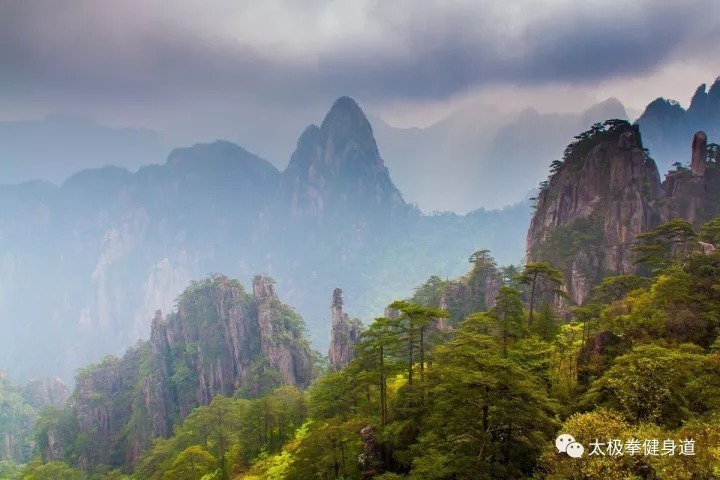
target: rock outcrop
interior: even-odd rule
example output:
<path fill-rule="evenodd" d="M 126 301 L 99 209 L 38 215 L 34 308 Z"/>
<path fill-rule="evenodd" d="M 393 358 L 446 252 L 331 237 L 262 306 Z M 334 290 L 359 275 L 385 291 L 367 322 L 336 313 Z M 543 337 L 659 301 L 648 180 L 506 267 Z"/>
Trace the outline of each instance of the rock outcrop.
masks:
<path fill-rule="evenodd" d="M 261 385 L 277 386 L 288 384 L 304 387 L 309 384 L 312 373 L 311 352 L 308 343 L 303 337 L 304 322 L 292 309 L 279 301 L 274 291 L 272 279 L 255 276 L 252 294 L 248 294 L 238 282 L 221 275 L 215 275 L 201 282 L 195 282 L 179 297 L 176 310 L 164 317 L 158 310 L 153 318 L 151 339 L 130 349 L 121 359 L 108 357 L 100 363 L 86 368 L 78 374 L 71 408 L 78 421 L 80 433 L 92 440 L 92 446 L 80 460 L 86 464 L 132 465 L 154 437 L 168 437 L 176 421 L 186 417 L 195 407 L 209 404 L 215 395 L 231 396 L 237 391 L 244 395 L 255 396 L 267 393 L 259 390 Z"/>
<path fill-rule="evenodd" d="M 638 234 L 657 225 L 660 217 L 652 205 L 660 190 L 660 179 L 655 163 L 644 151 L 638 127 L 632 127 L 626 122 L 607 124 L 603 130 L 587 132 L 567 149 L 564 161 L 538 196 L 537 207 L 532 219 L 527 238 L 527 261 L 547 261 L 565 273 L 567 292 L 576 303 L 583 303 L 588 297 L 592 288 L 606 272 L 628 273 L 634 271 L 632 245 Z"/>
<path fill-rule="evenodd" d="M 303 322 L 296 313 L 280 302 L 273 287 L 273 282 L 269 277 L 256 276 L 253 281 L 253 298 L 257 311 L 257 320 L 260 332 L 262 356 L 268 359 L 270 363 L 280 374 L 284 383 L 303 387 L 309 385 L 311 378 L 311 356 L 309 347 L 302 336 L 302 330 L 298 328 Z M 288 322 L 295 322 L 295 325 L 288 327 Z"/>
<path fill-rule="evenodd" d="M 663 184 L 662 195 L 657 203 L 663 219 L 682 218 L 697 226 L 720 215 L 720 172 L 718 168 L 717 150 L 712 149 L 708 142 L 708 138 L 705 132 L 699 130 L 693 137 L 691 152 L 690 168 L 680 167 L 668 173 Z"/>
<path fill-rule="evenodd" d="M 86 450 L 78 460 L 81 468 L 87 468 L 96 464 L 121 465 L 126 462 L 125 451 L 119 446 L 123 445 L 125 429 L 133 414 L 133 399 L 138 377 L 141 358 L 141 350 L 133 347 L 121 358 L 107 357 L 98 364 L 81 370 L 76 377 L 76 384 L 71 404 L 72 411 L 78 423 L 80 432 L 91 440 Z M 60 446 L 55 444 L 53 455 L 57 455 Z"/>
<path fill-rule="evenodd" d="M 46 406 L 62 407 L 68 401 L 70 394 L 70 389 L 62 380 L 56 377 L 51 379 L 34 379 L 29 381 L 25 387 L 24 397 L 29 405 L 38 410 Z"/>
<path fill-rule="evenodd" d="M 705 176 L 706 169 L 707 141 L 707 136 L 703 131 L 699 131 L 694 134 L 692 145 L 691 166 L 691 171 L 693 175 L 702 177 Z"/>
<path fill-rule="evenodd" d="M 643 146 L 638 126 L 618 121 L 607 121 L 602 128 L 595 128 L 576 137 L 577 141 L 568 147 L 562 165 L 554 165 L 555 172 L 538 195 L 537 206 L 528 231 L 526 257 L 528 261 L 547 261 L 565 273 L 566 290 L 574 303 L 581 304 L 587 300 L 593 287 L 606 275 L 635 272 L 633 247 L 639 234 L 673 218 L 684 218 L 697 226 L 719 214 L 720 186 L 716 164 L 708 159 L 707 136 L 702 132 L 696 133 L 693 140 L 691 169 L 681 168 L 668 174 L 662 184 L 656 165 Z M 567 304 L 555 298 L 556 306 L 566 309 Z"/>
<path fill-rule="evenodd" d="M 342 288 L 336 288 L 333 293 L 333 297 L 331 307 L 331 334 L 329 354 L 329 360 L 331 371 L 337 371 L 347 366 L 353 356 L 354 347 L 360 342 L 361 326 L 359 320 L 355 319 L 351 320 L 347 314 L 343 312 Z"/>

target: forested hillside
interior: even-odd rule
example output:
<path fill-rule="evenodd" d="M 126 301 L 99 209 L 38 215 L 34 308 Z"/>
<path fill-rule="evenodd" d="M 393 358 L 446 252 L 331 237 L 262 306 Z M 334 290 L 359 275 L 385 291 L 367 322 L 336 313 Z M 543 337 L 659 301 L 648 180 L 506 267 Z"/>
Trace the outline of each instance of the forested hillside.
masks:
<path fill-rule="evenodd" d="M 574 307 L 574 320 L 568 323 L 543 299 L 530 294 L 542 281 L 556 281 L 557 291 L 562 291 L 562 275 L 549 264 L 530 263 L 519 269 L 500 269 L 486 250 L 471 255 L 469 274 L 452 282 L 434 278 L 417 288 L 414 297 L 391 303 L 385 315 L 365 327 L 348 366 L 334 373 L 321 373 L 306 391 L 278 377 L 279 382 L 252 380 L 263 388 L 250 391 L 238 379 L 236 391 L 216 391 L 205 397 L 195 395 L 199 408 L 177 410 L 173 431 L 167 430 L 130 459 L 98 444 L 98 432 L 82 431 L 87 418 L 77 406 L 86 401 L 105 413 L 124 407 L 134 417 L 144 407 L 98 391 L 83 400 L 82 378 L 104 371 L 119 360 L 109 360 L 79 374 L 78 387 L 67 411 L 44 411 L 39 420 L 37 457 L 12 478 L 183 479 L 479 479 L 488 478 L 589 479 L 640 478 L 679 479 L 716 478 L 720 473 L 720 363 L 717 329 L 720 319 L 720 217 L 695 230 L 687 221 L 675 220 L 643 234 L 635 248 L 644 275 L 625 274 L 605 277 L 582 307 Z M 616 439 L 628 445 L 653 439 L 673 441 L 672 455 L 667 444 L 663 456 L 624 451 L 623 457 L 589 452 L 592 442 L 606 443 Z M 575 458 L 557 452 L 554 441 L 559 432 L 569 433 L 585 446 L 585 457 Z M 491 306 L 484 301 L 488 277 L 498 279 Z M 185 311 L 188 299 L 204 288 L 201 283 L 184 294 L 178 312 Z M 213 289 L 233 281 L 217 278 L 204 284 Z M 132 422 L 119 430 L 127 434 L 142 424 Z M 63 448 L 47 449 L 50 435 Z M 199 342 L 197 352 L 216 346 Z M 191 392 L 198 379 L 185 383 Z M 183 385 L 177 376 L 169 385 Z M 89 418 L 104 419 L 99 412 Z"/>
<path fill-rule="evenodd" d="M 278 298 L 272 278 L 256 275 L 248 294 L 239 281 L 217 274 L 190 283 L 169 313 L 156 312 L 149 340 L 140 341 L 120 358 L 111 356 L 76 373 L 74 394 L 63 407 L 5 383 L 2 390 L 5 451 L 1 474 L 10 479 L 250 480 L 255 479 L 584 479 L 711 479 L 720 477 L 720 340 L 720 219 L 717 208 L 717 147 L 701 132 L 695 133 L 689 166 L 678 165 L 662 183 L 636 126 L 612 119 L 578 136 L 566 151 L 563 161 L 552 162 L 550 180 L 542 184 L 528 235 L 528 262 L 520 265 L 498 265 L 490 250 L 477 250 L 465 259 L 470 271 L 456 278 L 432 275 L 411 294 L 385 305 L 384 315 L 365 325 L 348 315 L 342 289 L 334 288 L 329 315 L 332 320 L 328 358 L 310 349 L 302 317 Z M 288 198 L 299 229 L 329 219 L 342 225 L 346 191 L 362 197 L 365 188 L 355 176 L 343 177 L 344 188 L 327 193 L 333 201 L 328 208 L 312 194 L 318 170 L 302 170 L 321 149 L 324 132 L 310 129 L 295 159 L 296 175 L 309 175 Z M 556 451 L 555 437 L 570 434 L 585 452 L 576 457 Z M 385 182 L 382 170 L 368 165 L 363 178 Z M 395 204 L 399 201 L 392 188 L 371 202 Z M 392 207 L 383 214 L 400 219 Z"/>

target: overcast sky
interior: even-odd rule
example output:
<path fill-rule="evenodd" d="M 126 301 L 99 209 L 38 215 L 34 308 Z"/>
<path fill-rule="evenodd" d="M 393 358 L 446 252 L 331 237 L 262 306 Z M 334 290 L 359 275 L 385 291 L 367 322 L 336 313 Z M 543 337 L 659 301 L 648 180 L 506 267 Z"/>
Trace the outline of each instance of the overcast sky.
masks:
<path fill-rule="evenodd" d="M 596 101 L 615 96 L 631 109 L 640 109 L 656 96 L 674 97 L 686 105 L 697 84 L 712 81 L 720 72 L 720 3 L 716 0 L 500 0 L 303 0 L 0 0 L 0 119 L 34 118 L 54 111 L 90 115 L 103 122 L 220 135 L 250 124 L 267 128 L 291 128 L 322 120 L 318 118 L 338 95 L 353 95 L 363 107 L 397 125 L 425 125 L 470 101 L 481 101 L 512 110 L 532 105 L 543 111 L 581 110 Z"/>

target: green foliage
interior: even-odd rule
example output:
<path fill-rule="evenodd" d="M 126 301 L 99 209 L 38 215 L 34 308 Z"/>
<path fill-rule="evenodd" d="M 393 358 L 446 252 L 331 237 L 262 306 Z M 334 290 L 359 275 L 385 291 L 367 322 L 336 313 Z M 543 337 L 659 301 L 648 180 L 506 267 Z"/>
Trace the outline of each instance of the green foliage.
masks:
<path fill-rule="evenodd" d="M 83 476 L 80 471 L 63 462 L 56 461 L 44 463 L 37 459 L 30 462 L 21 470 L 19 478 L 23 480 L 83 480 Z"/>
<path fill-rule="evenodd" d="M 10 480 L 14 478 L 19 474 L 20 470 L 20 466 L 11 460 L 0 460 L 0 480 Z"/>
<path fill-rule="evenodd" d="M 613 119 L 600 123 L 596 123 L 588 130 L 574 137 L 574 141 L 565 148 L 562 161 L 563 165 L 573 168 L 577 168 L 581 165 L 580 162 L 589 155 L 590 150 L 603 141 L 618 138 L 621 133 L 630 129 L 631 127 L 628 121 L 617 119 Z"/>
<path fill-rule="evenodd" d="M 137 479 L 256 480 L 354 479 L 358 478 L 462 480 L 479 479 L 708 479 L 720 476 L 720 340 L 720 253 L 697 251 L 685 226 L 680 225 L 643 237 L 649 243 L 670 245 L 662 257 L 663 266 L 650 277 L 626 274 L 602 279 L 585 305 L 574 308 L 574 320 L 567 322 L 554 311 L 548 297 L 563 296 L 563 273 L 546 262 L 529 263 L 522 269 L 497 267 L 487 251 L 480 250 L 471 255 L 472 271 L 460 280 L 443 280 L 436 276 L 417 288 L 411 300 L 392 302 L 393 318 L 377 318 L 363 332 L 352 361 L 342 370 L 318 376 L 306 392 L 274 383 L 276 371 L 258 356 L 250 367 L 249 381 L 231 398 L 217 395 L 209 405 L 195 408 L 167 439 L 157 439 L 142 456 L 132 475 Z M 554 439 L 559 432 L 570 432 L 588 448 L 596 438 L 694 438 L 698 444 L 696 457 L 588 457 L 578 461 L 554 451 Z M 63 458 L 51 464 L 69 478 L 75 478 L 78 452 L 89 452 L 68 410 L 44 412 L 37 427 L 70 439 Z M 472 288 L 488 279 L 497 280 L 498 295 L 492 308 L 470 301 Z M 284 329 L 288 342 L 299 328 L 291 312 L 276 307 L 272 316 L 273 327 Z M 121 473 L 97 469 L 91 480 L 123 478 Z M 445 328 L 445 319 L 454 314 L 452 304 L 458 310 L 476 308 Z M 29 473 L 47 467 L 36 460 L 24 467 Z M 176 366 L 174 383 L 179 390 L 183 373 Z M 190 344 L 176 358 L 195 355 Z M 144 360 L 141 346 L 138 363 L 145 369 L 150 367 Z M 445 300 L 451 312 L 437 308 Z M 526 321 L 523 294 L 530 310 Z M 594 135 L 604 134 L 599 125 Z"/>
<path fill-rule="evenodd" d="M 709 243 L 715 246 L 720 246 L 720 218 L 716 218 L 708 222 L 707 222 L 701 226 L 701 231 L 699 237 L 700 240 L 704 242 Z"/>
<path fill-rule="evenodd" d="M 443 291 L 446 286 L 445 282 L 438 276 L 431 276 L 425 283 L 415 288 L 414 293 L 410 300 L 414 303 L 425 306 L 439 306 L 442 296 Z"/>
<path fill-rule="evenodd" d="M 216 461 L 212 455 L 198 446 L 190 446 L 178 454 L 176 458 L 174 459 L 170 470 L 165 473 L 164 479 L 169 480 L 201 480 L 204 476 L 212 471 Z"/>
<path fill-rule="evenodd" d="M 638 235 L 638 245 L 632 249 L 640 255 L 635 262 L 652 268 L 661 269 L 671 265 L 685 262 L 695 248 L 698 236 L 689 222 L 679 219 L 673 219 L 648 232 Z"/>
<path fill-rule="evenodd" d="M 258 354 L 250 366 L 248 374 L 235 393 L 235 397 L 248 398 L 258 398 L 269 394 L 272 390 L 281 386 L 283 382 L 280 372 L 273 366 L 268 358 Z"/>
<path fill-rule="evenodd" d="M 550 165 L 550 174 L 552 175 L 558 172 L 559 172 L 563 165 L 563 162 L 560 160 L 553 160 Z"/>
<path fill-rule="evenodd" d="M 536 380 L 529 372 L 510 360 L 503 358 L 493 338 L 468 330 L 464 326 L 450 343 L 438 347 L 435 356 L 438 365 L 430 373 L 431 399 L 421 436 L 415 449 L 416 455 L 413 461 L 412 478 L 425 479 L 468 478 L 526 478 L 532 471 L 535 459 L 556 428 L 553 418 L 554 407 L 547 397 L 544 385 Z"/>
<path fill-rule="evenodd" d="M 529 297 L 529 309 L 528 324 L 532 325 L 534 318 L 534 311 L 536 300 L 549 294 L 565 298 L 569 298 L 566 292 L 560 288 L 564 285 L 563 274 L 554 268 L 547 262 L 528 262 L 520 273 L 514 279 L 520 284 L 528 286 L 530 290 Z"/>
<path fill-rule="evenodd" d="M 589 480 L 620 480 L 644 478 L 662 480 L 684 480 L 713 479 L 718 477 L 720 461 L 720 423 L 716 417 L 709 418 L 701 422 L 692 421 L 677 429 L 664 429 L 652 424 L 635 424 L 629 423 L 617 413 L 604 409 L 598 409 L 592 412 L 576 414 L 567 420 L 560 431 L 573 434 L 576 440 L 586 446 L 586 453 L 582 460 L 578 461 L 567 456 L 558 454 L 554 446 L 548 445 L 538 464 L 537 478 L 552 480 L 580 479 Z M 589 455 L 587 447 L 597 442 L 606 444 L 611 438 L 626 442 L 632 439 L 639 439 L 641 443 L 646 439 L 656 439 L 661 443 L 666 439 L 674 439 L 677 444 L 680 440 L 691 439 L 695 441 L 695 454 L 691 456 L 676 455 L 643 455 L 642 451 L 636 455 L 625 454 L 621 456 Z"/>
<path fill-rule="evenodd" d="M 630 352 L 617 358 L 611 368 L 592 385 L 586 400 L 594 405 L 604 406 L 622 413 L 628 421 L 634 423 L 649 422 L 668 427 L 677 427 L 691 415 L 689 394 L 692 390 L 688 384 L 695 376 L 700 374 L 703 366 L 703 349 L 693 345 L 686 345 L 675 348 L 667 348 L 656 345 L 639 345 Z"/>
<path fill-rule="evenodd" d="M 606 304 L 620 300 L 632 291 L 648 287 L 651 282 L 648 278 L 641 277 L 633 274 L 625 274 L 621 275 L 605 277 L 593 290 L 593 300 L 602 304 Z"/>
<path fill-rule="evenodd" d="M 517 340 L 525 333 L 524 308 L 519 291 L 509 286 L 502 286 L 496 299 L 496 306 L 489 313 L 502 339 L 503 351 L 503 356 L 507 357 L 507 350 L 509 342 Z"/>
<path fill-rule="evenodd" d="M 3 443 L 0 449 L 0 460 L 6 460 L 16 463 L 23 463 L 30 459 L 32 452 L 32 431 L 35 418 L 37 414 L 35 408 L 28 404 L 21 391 L 7 379 L 0 370 L 0 439 Z M 10 468 L 8 463 L 5 467 Z"/>

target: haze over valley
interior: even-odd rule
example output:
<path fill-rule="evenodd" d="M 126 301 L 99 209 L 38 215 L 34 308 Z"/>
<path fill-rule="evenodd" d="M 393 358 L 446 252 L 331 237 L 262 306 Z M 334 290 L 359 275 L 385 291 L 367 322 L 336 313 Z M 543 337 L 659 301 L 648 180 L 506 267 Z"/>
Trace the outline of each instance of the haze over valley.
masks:
<path fill-rule="evenodd" d="M 575 2 L 568 0 L 455 1 L 399 0 L 229 1 L 95 0 L 0 0 L 0 480 L 596 480 L 617 479 L 694 480 L 720 477 L 720 95 L 720 4 L 716 0 Z"/>

